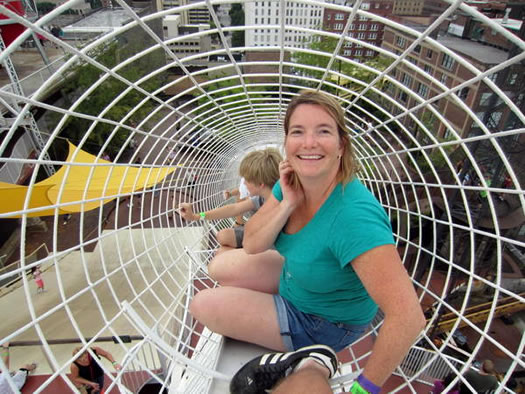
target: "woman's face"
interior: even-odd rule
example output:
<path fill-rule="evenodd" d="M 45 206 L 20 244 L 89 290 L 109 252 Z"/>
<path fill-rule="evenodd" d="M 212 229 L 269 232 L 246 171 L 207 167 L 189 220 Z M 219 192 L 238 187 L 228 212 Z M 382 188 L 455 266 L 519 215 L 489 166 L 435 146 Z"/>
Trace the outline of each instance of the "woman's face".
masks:
<path fill-rule="evenodd" d="M 328 112 L 318 105 L 312 104 L 301 104 L 295 109 L 290 118 L 288 132 L 285 142 L 285 149 L 287 158 L 302 182 L 309 180 L 322 179 L 335 179 L 340 167 L 340 156 L 344 153 L 336 122 Z"/>
<path fill-rule="evenodd" d="M 86 351 L 80 355 L 77 359 L 80 363 L 85 363 L 89 361 L 89 353 Z"/>

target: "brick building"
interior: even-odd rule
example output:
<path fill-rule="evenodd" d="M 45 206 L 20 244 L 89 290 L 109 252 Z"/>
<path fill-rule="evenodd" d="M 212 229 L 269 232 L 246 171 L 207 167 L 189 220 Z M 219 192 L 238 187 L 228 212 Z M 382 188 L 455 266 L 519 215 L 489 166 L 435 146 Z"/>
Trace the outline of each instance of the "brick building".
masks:
<path fill-rule="evenodd" d="M 358 15 L 355 20 L 351 21 L 347 36 L 353 38 L 366 42 L 374 46 L 380 47 L 383 39 L 384 24 L 370 19 L 364 16 Z M 323 29 L 330 32 L 341 33 L 347 24 L 350 13 L 348 12 L 335 9 L 325 9 L 323 19 Z M 362 45 L 349 42 L 345 42 L 341 55 L 345 57 L 364 61 L 377 55 L 377 52 L 371 49 L 363 48 Z M 361 3 L 361 9 L 368 12 L 385 17 L 391 15 L 394 2 L 393 0 L 373 0 Z"/>
<path fill-rule="evenodd" d="M 406 60 L 417 68 L 402 63 L 390 74 L 404 86 L 418 95 L 416 96 L 392 83 L 389 94 L 409 108 L 440 94 L 447 88 L 452 88 L 474 78 L 470 65 L 484 71 L 500 64 L 509 58 L 511 51 L 499 47 L 487 45 L 481 42 L 445 35 L 437 38 L 437 43 L 460 55 L 460 59 L 454 58 L 438 47 L 426 43 L 416 46 L 408 55 Z M 507 130 L 519 126 L 519 121 L 507 105 L 501 105 L 504 99 L 494 96 L 485 82 L 479 81 L 470 84 L 450 95 L 431 103 L 450 122 L 450 126 L 461 136 L 465 136 L 474 128 L 478 127 L 471 117 L 465 117 L 461 102 L 468 106 L 480 120 L 491 125 L 492 130 Z M 523 109 L 525 104 L 525 93 L 522 88 L 525 81 L 525 66 L 514 66 L 505 75 L 491 74 L 488 78 L 499 86 L 518 108 Z M 384 35 L 383 47 L 398 54 L 404 52 L 411 44 L 413 40 L 412 36 L 387 26 Z M 444 123 L 436 121 L 433 125 L 437 137 L 446 138 L 450 136 L 450 131 Z M 405 117 L 402 122 L 417 133 L 417 127 L 409 117 Z M 397 111 L 392 104 L 392 112 Z M 461 59 L 465 61 L 462 65 Z"/>

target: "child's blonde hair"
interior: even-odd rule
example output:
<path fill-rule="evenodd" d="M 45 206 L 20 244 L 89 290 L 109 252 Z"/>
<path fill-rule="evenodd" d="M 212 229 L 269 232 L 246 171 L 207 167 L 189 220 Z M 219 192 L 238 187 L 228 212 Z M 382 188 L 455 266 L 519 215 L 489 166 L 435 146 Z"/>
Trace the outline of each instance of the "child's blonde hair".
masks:
<path fill-rule="evenodd" d="M 272 188 L 279 178 L 279 163 L 283 160 L 279 151 L 274 148 L 267 148 L 263 150 L 257 150 L 249 153 L 241 160 L 239 171 L 240 175 L 247 181 L 254 184 L 263 184 L 268 187 Z"/>

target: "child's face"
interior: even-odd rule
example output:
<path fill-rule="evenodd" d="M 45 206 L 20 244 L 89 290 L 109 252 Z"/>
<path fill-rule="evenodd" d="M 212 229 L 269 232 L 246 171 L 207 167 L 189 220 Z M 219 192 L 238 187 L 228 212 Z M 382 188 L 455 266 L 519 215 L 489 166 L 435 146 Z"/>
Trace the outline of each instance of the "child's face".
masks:
<path fill-rule="evenodd" d="M 261 186 L 255 183 L 250 182 L 246 180 L 245 179 L 245 184 L 251 196 L 256 196 L 260 194 L 261 190 Z"/>

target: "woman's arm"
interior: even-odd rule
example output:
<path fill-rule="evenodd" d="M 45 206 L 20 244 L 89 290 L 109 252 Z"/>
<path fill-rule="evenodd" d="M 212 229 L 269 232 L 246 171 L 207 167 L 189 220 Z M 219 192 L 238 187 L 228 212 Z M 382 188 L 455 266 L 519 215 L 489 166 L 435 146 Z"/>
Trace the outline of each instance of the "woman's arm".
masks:
<path fill-rule="evenodd" d="M 385 315 L 384 321 L 367 362 L 362 374 L 375 385 L 382 386 L 407 353 L 424 327 L 426 322 L 418 298 L 408 274 L 403 266 L 398 253 L 394 245 L 383 245 L 370 250 L 355 258 L 351 264 L 371 297 L 378 305 Z"/>
<path fill-rule="evenodd" d="M 96 390 L 100 389 L 99 388 L 97 382 L 93 382 L 79 376 L 79 370 L 76 364 L 72 363 L 70 366 L 71 378 L 72 382 L 76 385 L 78 386 L 83 385 L 87 385 L 91 387 Z"/>
<path fill-rule="evenodd" d="M 112 355 L 108 352 L 99 347 L 95 347 L 91 348 L 96 352 L 96 354 L 105 358 L 109 361 L 111 362 L 115 369 L 119 370 L 120 368 L 121 370 L 121 365 L 118 363 L 116 361 Z"/>
<path fill-rule="evenodd" d="M 205 220 L 215 220 L 227 218 L 236 216 L 240 215 L 244 213 L 255 209 L 253 201 L 249 198 L 234 204 L 229 204 L 209 211 L 205 211 Z M 194 213 L 192 204 L 188 203 L 181 203 L 179 206 L 179 212 L 184 219 L 189 221 L 194 220 L 199 220 L 200 217 L 199 213 Z"/>
<path fill-rule="evenodd" d="M 288 207 L 285 203 L 278 201 L 272 194 L 264 204 L 248 221 L 245 225 L 245 229 L 243 241 L 243 248 L 246 253 L 251 254 L 255 254 L 263 252 L 272 247 L 279 233 L 286 223 L 293 210 Z"/>
<path fill-rule="evenodd" d="M 272 247 L 279 233 L 282 229 L 295 209 L 304 199 L 304 194 L 302 189 L 293 189 L 290 185 L 290 178 L 294 171 L 286 159 L 279 164 L 280 180 L 279 182 L 283 197 L 279 202 L 272 194 L 261 208 L 250 219 L 245 226 L 245 230 L 243 242 L 243 249 L 249 254 L 255 254 L 263 252 Z"/>

